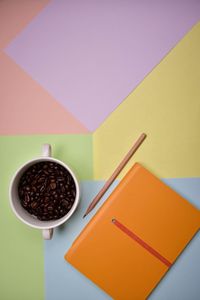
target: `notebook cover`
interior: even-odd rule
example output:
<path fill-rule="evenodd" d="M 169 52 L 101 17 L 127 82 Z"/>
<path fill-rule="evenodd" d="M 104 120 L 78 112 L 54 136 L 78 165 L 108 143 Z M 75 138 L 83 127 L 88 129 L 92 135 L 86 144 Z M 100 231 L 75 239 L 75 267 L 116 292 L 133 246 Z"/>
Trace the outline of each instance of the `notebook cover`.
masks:
<path fill-rule="evenodd" d="M 200 222 L 200 212 L 182 197 L 162 182 L 137 162 L 119 184 L 74 242 L 65 256 L 66 260 L 116 300 L 146 299 L 153 289 L 158 283 L 174 262 L 178 256 L 195 234 L 199 228 Z"/>

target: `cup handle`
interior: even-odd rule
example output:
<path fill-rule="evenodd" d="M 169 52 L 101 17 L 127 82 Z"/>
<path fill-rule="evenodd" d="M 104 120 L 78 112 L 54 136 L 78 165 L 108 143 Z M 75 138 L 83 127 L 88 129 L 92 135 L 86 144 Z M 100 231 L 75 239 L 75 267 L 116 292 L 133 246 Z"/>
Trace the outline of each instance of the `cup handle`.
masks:
<path fill-rule="evenodd" d="M 43 144 L 42 149 L 42 156 L 45 157 L 51 157 L 51 145 L 49 144 Z"/>
<path fill-rule="evenodd" d="M 51 240 L 53 235 L 53 229 L 52 228 L 50 229 L 43 229 L 42 232 L 43 238 L 46 240 Z"/>

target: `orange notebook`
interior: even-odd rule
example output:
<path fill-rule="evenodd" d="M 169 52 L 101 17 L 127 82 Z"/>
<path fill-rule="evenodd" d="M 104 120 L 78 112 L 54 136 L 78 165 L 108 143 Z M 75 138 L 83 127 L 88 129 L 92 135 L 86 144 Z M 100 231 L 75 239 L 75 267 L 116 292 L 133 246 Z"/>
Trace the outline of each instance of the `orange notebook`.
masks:
<path fill-rule="evenodd" d="M 74 242 L 65 256 L 66 260 L 116 300 L 131 300 L 135 299 L 139 300 L 146 299 L 151 292 L 178 257 L 178 256 L 195 234 L 199 228 L 200 222 L 200 212 L 192 205 L 139 164 L 137 162 L 119 184 Z"/>

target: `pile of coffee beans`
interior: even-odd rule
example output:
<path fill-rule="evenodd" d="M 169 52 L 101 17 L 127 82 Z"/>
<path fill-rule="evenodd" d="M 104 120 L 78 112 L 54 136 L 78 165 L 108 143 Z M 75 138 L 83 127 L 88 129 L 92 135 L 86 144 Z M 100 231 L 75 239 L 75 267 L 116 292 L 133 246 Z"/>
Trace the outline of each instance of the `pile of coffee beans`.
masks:
<path fill-rule="evenodd" d="M 18 187 L 18 192 L 21 204 L 29 213 L 35 216 L 40 220 L 46 221 L 51 220 L 55 220 L 61 218 L 69 212 L 72 207 L 75 200 L 76 194 L 76 188 L 74 180 L 69 172 L 61 165 L 57 163 L 48 161 L 43 161 L 45 162 L 40 162 L 33 165 L 27 169 L 20 179 Z"/>

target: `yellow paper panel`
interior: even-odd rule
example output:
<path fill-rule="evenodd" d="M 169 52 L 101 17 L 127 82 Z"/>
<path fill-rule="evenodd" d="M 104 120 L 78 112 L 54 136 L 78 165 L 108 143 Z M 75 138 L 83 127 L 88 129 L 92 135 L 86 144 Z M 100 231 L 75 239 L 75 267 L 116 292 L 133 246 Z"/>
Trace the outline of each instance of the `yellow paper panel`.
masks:
<path fill-rule="evenodd" d="M 200 22 L 186 35 L 183 39 L 165 58 L 143 81 L 108 118 L 96 131 L 93 136 L 94 150 L 94 173 L 95 179 L 107 179 L 124 156 L 140 133 L 144 132 L 148 135 L 146 140 L 121 174 L 121 178 L 136 160 L 141 163 L 160 177 L 193 177 L 200 176 Z"/>

